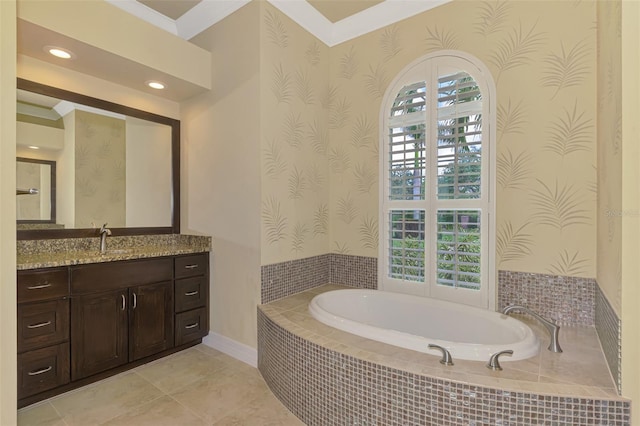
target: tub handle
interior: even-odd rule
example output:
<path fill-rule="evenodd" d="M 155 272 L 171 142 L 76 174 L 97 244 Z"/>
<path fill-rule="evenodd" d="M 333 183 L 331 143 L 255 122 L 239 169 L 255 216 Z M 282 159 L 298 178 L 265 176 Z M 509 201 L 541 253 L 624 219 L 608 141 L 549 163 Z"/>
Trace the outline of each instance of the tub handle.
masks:
<path fill-rule="evenodd" d="M 499 371 L 503 370 L 499 362 L 499 357 L 504 354 L 513 355 L 513 350 L 504 350 L 491 355 L 490 359 L 487 365 L 486 366 L 487 368 L 492 370 Z"/>
<path fill-rule="evenodd" d="M 441 351 L 442 353 L 442 357 L 440 361 L 441 364 L 449 366 L 453 366 L 454 365 L 450 352 L 445 348 L 441 346 L 433 344 L 429 344 L 428 347 L 430 349 L 436 349 Z"/>

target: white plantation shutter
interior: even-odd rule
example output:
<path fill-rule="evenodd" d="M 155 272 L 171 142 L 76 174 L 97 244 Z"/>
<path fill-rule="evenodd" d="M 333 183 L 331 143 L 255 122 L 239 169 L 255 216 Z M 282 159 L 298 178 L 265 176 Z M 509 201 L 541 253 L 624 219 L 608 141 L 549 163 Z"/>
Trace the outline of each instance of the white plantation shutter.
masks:
<path fill-rule="evenodd" d="M 491 203 L 489 179 L 491 129 L 496 115 L 489 116 L 488 85 L 482 78 L 483 72 L 467 60 L 458 57 L 443 56 L 426 59 L 416 63 L 400 75 L 388 90 L 383 107 L 384 139 L 381 162 L 381 187 L 382 206 L 380 218 L 382 225 L 380 278 L 384 289 L 426 295 L 489 307 L 490 278 L 494 273 L 489 254 L 490 210 Z"/>

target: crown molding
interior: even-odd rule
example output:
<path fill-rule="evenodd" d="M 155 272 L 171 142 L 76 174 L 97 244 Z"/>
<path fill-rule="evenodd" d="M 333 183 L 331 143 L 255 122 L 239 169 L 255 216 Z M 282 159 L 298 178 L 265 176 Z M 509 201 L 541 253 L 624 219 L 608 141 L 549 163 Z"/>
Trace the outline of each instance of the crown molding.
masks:
<path fill-rule="evenodd" d="M 305 0 L 266 0 L 325 44 L 331 47 L 447 3 L 454 0 L 386 0 L 360 12 L 334 23 L 330 21 Z M 220 21 L 245 5 L 252 0 L 203 0 L 175 21 L 135 0 L 105 0 L 110 4 L 184 39 L 189 40 L 212 25 Z"/>
<path fill-rule="evenodd" d="M 65 100 L 61 101 L 52 108 L 55 111 L 62 117 L 63 117 L 70 113 L 70 112 L 78 110 L 95 114 L 109 117 L 121 120 L 125 120 L 126 116 L 122 114 L 117 113 L 100 109 L 93 107 L 72 102 Z"/>
<path fill-rule="evenodd" d="M 305 0 L 269 0 L 267 1 L 329 47 L 333 45 L 333 30 L 334 24 L 330 21 L 309 3 Z"/>
<path fill-rule="evenodd" d="M 135 0 L 104 0 L 108 3 L 151 24 L 156 26 L 174 35 L 178 35 L 176 23 L 174 20 Z"/>
<path fill-rule="evenodd" d="M 385 1 L 346 18 L 337 22 L 332 25 L 332 30 L 330 47 L 347 41 L 389 25 L 411 17 L 444 4 L 451 2 L 453 0 L 385 0 Z"/>
<path fill-rule="evenodd" d="M 177 35 L 186 40 L 190 39 L 231 14 L 252 0 L 203 0 L 175 21 L 177 31 Z"/>

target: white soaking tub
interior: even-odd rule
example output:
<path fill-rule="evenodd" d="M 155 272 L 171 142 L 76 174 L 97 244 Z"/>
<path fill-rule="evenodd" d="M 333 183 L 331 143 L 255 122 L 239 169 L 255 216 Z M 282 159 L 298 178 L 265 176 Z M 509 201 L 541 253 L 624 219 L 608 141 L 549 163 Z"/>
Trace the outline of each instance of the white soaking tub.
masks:
<path fill-rule="evenodd" d="M 374 290 L 355 289 L 330 291 L 314 297 L 310 303 L 309 310 L 312 316 L 320 322 L 335 328 L 370 339 L 404 348 L 435 355 L 439 354 L 438 350 L 428 349 L 429 344 L 439 345 L 448 349 L 454 360 L 470 360 L 487 362 L 492 354 L 505 350 L 513 350 L 513 355 L 500 357 L 500 361 L 505 362 L 525 359 L 537 355 L 539 350 L 539 342 L 532 330 L 524 323 L 514 318 L 484 309 L 428 298 Z"/>

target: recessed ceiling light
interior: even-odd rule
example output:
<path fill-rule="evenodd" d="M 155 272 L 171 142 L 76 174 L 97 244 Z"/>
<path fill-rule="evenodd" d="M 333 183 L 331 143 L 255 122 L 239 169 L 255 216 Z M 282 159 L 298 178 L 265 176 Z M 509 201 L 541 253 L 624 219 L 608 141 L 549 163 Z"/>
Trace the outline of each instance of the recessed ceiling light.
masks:
<path fill-rule="evenodd" d="M 30 146 L 28 146 L 28 148 L 36 150 L 40 149 L 40 147 L 32 145 Z"/>
<path fill-rule="evenodd" d="M 147 81 L 146 84 L 151 88 L 160 90 L 165 88 L 166 87 L 165 84 L 158 81 Z"/>
<path fill-rule="evenodd" d="M 68 50 L 59 47 L 53 46 L 45 46 L 44 50 L 54 56 L 64 59 L 74 59 L 76 55 L 72 52 Z"/>

